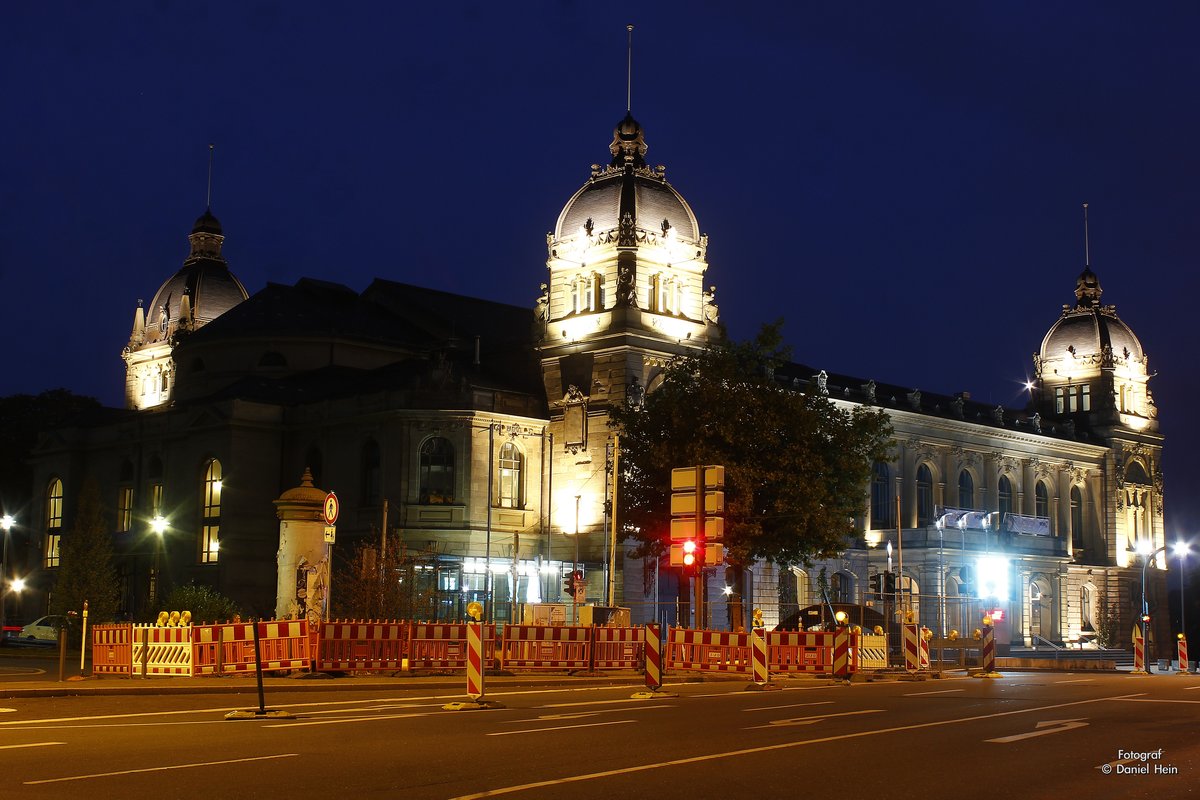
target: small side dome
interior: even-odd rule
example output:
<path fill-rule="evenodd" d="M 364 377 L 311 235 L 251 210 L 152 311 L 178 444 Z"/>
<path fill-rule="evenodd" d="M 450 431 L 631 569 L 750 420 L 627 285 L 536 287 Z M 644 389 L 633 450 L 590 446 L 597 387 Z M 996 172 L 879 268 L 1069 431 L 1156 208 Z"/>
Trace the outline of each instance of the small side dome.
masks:
<path fill-rule="evenodd" d="M 222 228 L 218 219 L 213 215 L 209 209 L 206 209 L 205 213 L 196 220 L 192 230 L 192 234 L 201 233 L 207 233 L 211 234 L 222 235 Z"/>

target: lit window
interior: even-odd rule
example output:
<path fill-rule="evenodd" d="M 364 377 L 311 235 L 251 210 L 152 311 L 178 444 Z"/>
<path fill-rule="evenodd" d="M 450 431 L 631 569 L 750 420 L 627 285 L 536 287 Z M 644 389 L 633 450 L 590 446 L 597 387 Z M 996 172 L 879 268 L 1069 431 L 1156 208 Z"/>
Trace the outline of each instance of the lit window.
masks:
<path fill-rule="evenodd" d="M 163 484 L 159 483 L 152 483 L 150 489 L 150 515 L 151 519 L 162 516 L 163 500 Z"/>
<path fill-rule="evenodd" d="M 1070 494 L 1071 540 L 1073 549 L 1082 549 L 1084 545 L 1084 522 L 1081 490 L 1077 487 L 1072 487 Z"/>
<path fill-rule="evenodd" d="M 1055 390 L 1055 410 L 1058 415 L 1064 413 L 1065 407 L 1065 391 L 1063 387 L 1057 387 Z"/>
<path fill-rule="evenodd" d="M 133 491 L 132 487 L 121 487 L 118 491 L 117 518 L 117 528 L 118 532 L 124 532 L 129 531 L 132 525 L 132 517 Z"/>
<path fill-rule="evenodd" d="M 1080 395 L 1080 405 L 1082 411 L 1090 411 L 1090 385 L 1083 385 L 1079 387 Z"/>
<path fill-rule="evenodd" d="M 205 472 L 203 485 L 201 531 L 199 561 L 203 564 L 217 563 L 219 554 L 222 481 L 222 469 L 219 461 L 213 459 L 208 462 Z"/>
<path fill-rule="evenodd" d="M 498 495 L 497 502 L 498 506 L 510 508 L 522 508 L 523 504 L 521 475 L 522 471 L 523 457 L 516 445 L 512 443 L 506 443 L 500 448 L 499 455 Z"/>
<path fill-rule="evenodd" d="M 420 453 L 420 503 L 425 504 L 448 504 L 454 502 L 455 464 L 454 450 L 449 440 L 442 437 L 432 437 L 423 443 Z"/>
<path fill-rule="evenodd" d="M 60 564 L 60 549 L 63 519 L 63 485 L 61 480 L 55 479 L 50 484 L 47 490 L 45 512 L 46 528 L 45 568 L 57 568 Z"/>

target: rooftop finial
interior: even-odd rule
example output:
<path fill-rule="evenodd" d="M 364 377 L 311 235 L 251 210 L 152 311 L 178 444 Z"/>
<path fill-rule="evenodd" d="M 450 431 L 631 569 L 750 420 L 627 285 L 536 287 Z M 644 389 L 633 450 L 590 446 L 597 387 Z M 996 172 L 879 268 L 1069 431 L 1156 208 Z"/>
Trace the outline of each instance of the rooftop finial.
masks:
<path fill-rule="evenodd" d="M 208 180 L 207 185 L 206 210 L 211 210 L 211 190 L 212 182 L 213 160 L 215 144 L 210 142 L 209 147 Z"/>
<path fill-rule="evenodd" d="M 632 75 L 632 34 L 634 26 L 628 23 L 627 28 L 628 41 L 627 48 L 627 112 L 631 112 L 631 97 Z"/>
<path fill-rule="evenodd" d="M 1082 204 L 1084 216 L 1085 238 L 1085 267 L 1090 267 L 1090 249 L 1088 225 L 1088 204 L 1086 202 Z"/>

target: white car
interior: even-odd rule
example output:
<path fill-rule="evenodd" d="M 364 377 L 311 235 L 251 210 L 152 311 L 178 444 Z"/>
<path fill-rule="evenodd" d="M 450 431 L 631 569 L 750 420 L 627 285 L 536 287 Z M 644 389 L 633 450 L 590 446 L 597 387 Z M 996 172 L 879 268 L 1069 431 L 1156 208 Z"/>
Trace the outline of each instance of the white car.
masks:
<path fill-rule="evenodd" d="M 49 615 L 42 617 L 27 625 L 23 626 L 17 635 L 18 639 L 54 642 L 58 640 L 59 630 L 67 625 L 67 618 L 59 615 Z"/>

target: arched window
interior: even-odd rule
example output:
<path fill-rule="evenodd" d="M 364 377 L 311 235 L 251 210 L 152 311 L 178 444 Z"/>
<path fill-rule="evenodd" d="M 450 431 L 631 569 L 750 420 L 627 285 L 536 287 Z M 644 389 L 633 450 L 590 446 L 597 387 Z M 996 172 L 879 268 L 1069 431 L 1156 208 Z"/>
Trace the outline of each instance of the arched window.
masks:
<path fill-rule="evenodd" d="M 917 496 L 918 526 L 925 526 L 932 523 L 934 511 L 933 480 L 931 472 L 927 464 L 921 464 L 917 471 Z"/>
<path fill-rule="evenodd" d="M 522 475 L 523 457 L 515 443 L 506 443 L 500 448 L 499 455 L 498 483 L 497 492 L 497 505 L 501 507 L 514 508 L 523 508 Z"/>
<path fill-rule="evenodd" d="M 161 459 L 156 455 L 149 460 L 147 474 L 150 480 L 149 493 L 149 515 L 151 519 L 162 515 L 163 505 L 163 465 Z"/>
<path fill-rule="evenodd" d="M 206 464 L 202 488 L 202 500 L 201 531 L 199 560 L 201 564 L 214 564 L 218 561 L 220 542 L 220 526 L 222 483 L 222 468 L 218 459 L 212 459 Z"/>
<path fill-rule="evenodd" d="M 379 504 L 381 495 L 380 447 L 374 439 L 368 439 L 362 444 L 360 461 L 361 501 L 362 505 L 370 506 Z"/>
<path fill-rule="evenodd" d="M 850 576 L 839 572 L 833 574 L 830 579 L 830 601 L 833 603 L 848 603 L 853 602 L 853 582 Z"/>
<path fill-rule="evenodd" d="M 132 484 L 134 472 L 133 463 L 128 459 L 123 459 L 119 471 L 119 480 L 121 484 L 117 490 L 117 517 L 116 531 L 121 532 L 128 532 L 132 526 L 133 503 L 134 491 Z"/>
<path fill-rule="evenodd" d="M 1038 481 L 1035 488 L 1035 515 L 1039 517 L 1049 517 L 1049 493 L 1046 485 L 1043 481 Z"/>
<path fill-rule="evenodd" d="M 420 453 L 420 503 L 425 504 L 450 504 L 454 502 L 455 464 L 455 456 L 453 447 L 449 440 L 443 437 L 433 437 L 423 442 Z"/>
<path fill-rule="evenodd" d="M 1012 512 L 1012 492 L 1011 483 L 1007 476 L 1002 475 L 999 479 L 998 484 L 998 500 L 999 522 L 1002 524 L 1006 516 Z"/>
<path fill-rule="evenodd" d="M 61 480 L 56 478 L 50 482 L 47 489 L 45 501 L 46 543 L 44 564 L 46 568 L 55 568 L 60 566 L 60 549 L 63 519 L 63 485 Z"/>
<path fill-rule="evenodd" d="M 958 480 L 958 506 L 963 509 L 970 510 L 975 510 L 974 497 L 974 483 L 972 474 L 967 470 L 963 469 L 960 473 Z"/>
<path fill-rule="evenodd" d="M 891 528 L 891 514 L 889 469 L 886 463 L 880 462 L 874 462 L 871 485 L 870 528 L 874 530 Z"/>
<path fill-rule="evenodd" d="M 1093 614 L 1093 606 L 1092 587 L 1089 585 L 1084 585 L 1080 589 L 1081 629 L 1084 631 L 1090 631 L 1094 630 Z"/>
<path fill-rule="evenodd" d="M 1082 495 L 1078 486 L 1072 486 L 1070 493 L 1071 544 L 1073 549 L 1082 550 L 1084 546 L 1084 521 Z"/>

